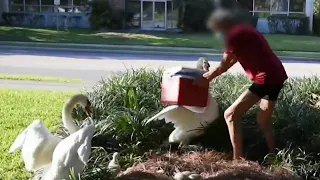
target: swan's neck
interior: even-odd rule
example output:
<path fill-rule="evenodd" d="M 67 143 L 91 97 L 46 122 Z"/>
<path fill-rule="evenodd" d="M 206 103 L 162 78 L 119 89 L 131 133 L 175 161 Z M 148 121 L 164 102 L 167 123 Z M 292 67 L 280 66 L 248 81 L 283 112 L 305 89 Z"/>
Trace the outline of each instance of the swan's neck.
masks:
<path fill-rule="evenodd" d="M 117 157 L 113 157 L 113 159 L 114 163 L 118 163 L 118 161 Z"/>
<path fill-rule="evenodd" d="M 68 101 L 64 104 L 62 112 L 62 122 L 63 124 L 70 134 L 74 133 L 79 130 L 79 128 L 73 121 L 72 115 L 72 111 L 74 107 L 74 106 L 78 103 L 71 100 L 69 101 Z"/>
<path fill-rule="evenodd" d="M 200 60 L 197 64 L 197 65 L 196 69 L 201 70 L 203 70 L 204 69 L 203 64 L 202 60 L 201 62 Z"/>

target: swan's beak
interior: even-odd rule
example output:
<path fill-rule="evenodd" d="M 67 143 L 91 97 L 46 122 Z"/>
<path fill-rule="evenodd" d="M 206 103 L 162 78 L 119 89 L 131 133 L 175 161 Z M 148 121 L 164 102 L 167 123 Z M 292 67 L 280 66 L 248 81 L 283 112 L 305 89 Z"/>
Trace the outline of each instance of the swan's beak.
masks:
<path fill-rule="evenodd" d="M 209 71 L 210 69 L 210 65 L 207 61 L 206 66 L 206 71 Z"/>
<path fill-rule="evenodd" d="M 92 115 L 92 113 L 91 106 L 88 104 L 85 108 L 87 114 L 90 118 Z"/>

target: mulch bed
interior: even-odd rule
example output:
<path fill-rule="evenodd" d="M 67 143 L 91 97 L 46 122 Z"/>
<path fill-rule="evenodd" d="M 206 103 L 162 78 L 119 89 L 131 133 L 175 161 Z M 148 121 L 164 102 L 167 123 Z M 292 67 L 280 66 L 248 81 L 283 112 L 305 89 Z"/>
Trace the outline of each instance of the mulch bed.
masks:
<path fill-rule="evenodd" d="M 147 160 L 137 163 L 118 175 L 117 180 L 172 180 L 175 172 L 190 171 L 198 173 L 206 180 L 226 180 L 230 179 L 235 180 L 289 180 L 299 179 L 286 170 L 281 168 L 275 168 L 273 169 L 260 166 L 259 164 L 255 162 L 242 160 L 236 162 L 231 160 L 231 156 L 226 154 L 213 151 L 205 151 L 201 152 L 190 152 L 179 155 L 176 153 L 168 153 L 162 154 L 152 153 L 148 154 Z"/>

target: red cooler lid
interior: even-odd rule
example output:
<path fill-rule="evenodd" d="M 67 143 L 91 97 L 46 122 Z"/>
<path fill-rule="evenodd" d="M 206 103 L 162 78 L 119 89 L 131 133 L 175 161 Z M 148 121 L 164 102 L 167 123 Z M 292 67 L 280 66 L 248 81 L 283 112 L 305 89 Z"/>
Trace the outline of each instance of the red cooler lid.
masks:
<path fill-rule="evenodd" d="M 203 75 L 205 71 L 193 68 L 189 68 L 178 66 L 176 67 L 170 68 L 164 71 L 163 76 L 164 77 L 166 77 L 179 76 L 183 78 L 194 79 L 198 77 Z"/>

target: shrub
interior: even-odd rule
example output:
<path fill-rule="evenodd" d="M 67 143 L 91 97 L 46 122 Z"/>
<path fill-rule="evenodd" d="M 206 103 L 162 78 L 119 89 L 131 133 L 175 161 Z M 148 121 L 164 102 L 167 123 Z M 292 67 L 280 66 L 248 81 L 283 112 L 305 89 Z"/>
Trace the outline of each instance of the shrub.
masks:
<path fill-rule="evenodd" d="M 25 13 L 17 13 L 3 12 L 2 14 L 2 18 L 4 22 L 5 25 L 10 26 L 8 25 L 13 25 L 13 22 L 16 21 L 20 23 L 24 20 L 25 16 Z"/>
<path fill-rule="evenodd" d="M 208 0 L 200 0 L 196 1 L 192 0 L 177 0 L 174 2 L 175 6 L 179 6 L 179 20 L 178 27 L 188 32 L 198 32 L 205 31 L 207 30 L 206 25 L 206 21 L 207 19 L 214 7 L 212 1 Z"/>
<path fill-rule="evenodd" d="M 314 15 L 313 20 L 313 33 L 316 35 L 320 36 L 320 15 Z"/>
<path fill-rule="evenodd" d="M 316 15 L 320 15 L 320 0 L 315 0 L 314 3 L 314 14 Z"/>
<path fill-rule="evenodd" d="M 258 21 L 259 17 L 257 16 L 252 16 L 251 19 L 251 25 L 256 28 L 257 26 Z"/>
<path fill-rule="evenodd" d="M 91 5 L 92 7 L 92 11 L 89 20 L 90 20 L 91 26 L 93 29 L 97 29 L 105 27 L 108 27 L 111 21 L 112 13 L 112 11 L 109 3 L 107 2 L 109 1 L 98 0 L 94 0 L 96 1 L 92 1 Z"/>
<path fill-rule="evenodd" d="M 112 153 L 116 151 L 120 152 L 122 156 L 120 163 L 126 168 L 143 158 L 144 153 L 152 149 L 156 150 L 160 148 L 162 143 L 167 140 L 172 130 L 172 125 L 166 124 L 162 121 L 158 121 L 145 125 L 143 121 L 160 111 L 163 107 L 160 102 L 160 89 L 161 71 L 148 71 L 144 69 L 138 70 L 117 74 L 108 79 L 100 81 L 91 91 L 87 93 L 94 109 L 94 118 L 97 122 L 97 131 L 93 140 L 93 150 L 91 159 L 88 167 L 83 175 L 83 179 L 102 179 L 108 177 L 106 167 Z M 316 179 L 319 175 L 319 165 L 320 159 L 318 154 L 320 143 L 320 115 L 319 110 L 312 106 L 309 100 L 315 94 L 320 95 L 320 79 L 313 76 L 313 78 L 290 79 L 286 84 L 281 94 L 274 113 L 273 118 L 278 140 L 278 147 L 282 150 L 274 157 L 269 157 L 265 159 L 265 163 L 275 166 L 283 166 L 308 179 Z M 210 91 L 216 99 L 221 109 L 221 115 L 226 108 L 246 89 L 251 85 L 245 76 L 241 75 L 235 76 L 228 74 L 216 79 L 212 84 Z M 266 147 L 264 139 L 257 127 L 255 120 L 256 118 L 256 111 L 253 107 L 243 118 L 242 124 L 244 131 L 245 150 L 250 153 L 248 158 L 263 160 L 266 153 Z M 204 135 L 197 140 L 203 146 L 207 148 L 212 148 L 229 152 L 231 149 L 230 141 L 226 125 L 223 118 L 219 118 L 209 127 Z M 82 111 L 78 110 L 73 113 L 77 120 L 83 119 Z M 290 147 L 287 142 L 291 142 Z"/>
<path fill-rule="evenodd" d="M 98 0 L 94 0 L 96 1 L 92 1 L 91 5 L 92 7 L 92 11 L 89 19 L 91 24 L 91 27 L 94 29 L 109 28 L 107 29 L 117 30 L 122 29 L 126 26 L 126 22 L 127 22 L 131 21 L 132 15 L 129 13 L 127 13 L 123 10 L 114 8 L 110 5 L 108 1 Z"/>
<path fill-rule="evenodd" d="M 280 33 L 301 35 L 305 35 L 309 34 L 309 19 L 308 17 L 292 16 L 287 16 L 276 15 L 268 17 L 268 24 L 270 29 L 272 33 Z"/>

